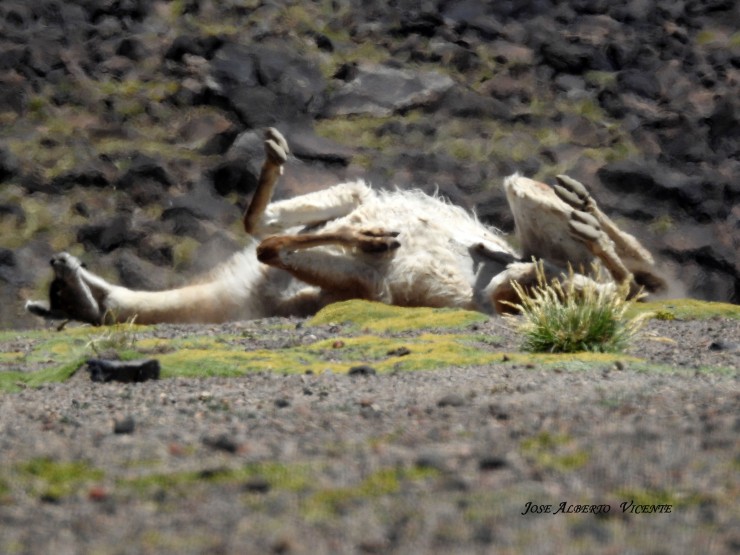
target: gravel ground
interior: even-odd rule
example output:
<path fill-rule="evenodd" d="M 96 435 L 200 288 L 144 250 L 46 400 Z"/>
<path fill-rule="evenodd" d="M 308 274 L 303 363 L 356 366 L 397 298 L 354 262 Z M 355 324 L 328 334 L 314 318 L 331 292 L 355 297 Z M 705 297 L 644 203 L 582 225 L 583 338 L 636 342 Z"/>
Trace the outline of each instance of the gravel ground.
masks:
<path fill-rule="evenodd" d="M 84 371 L 65 382 L 3 395 L 0 405 L 0 553 L 433 553 L 736 553 L 740 549 L 738 376 L 740 320 L 713 319 L 701 321 L 651 321 L 629 352 L 648 361 L 611 363 L 517 364 L 507 361 L 483 367 L 362 375 L 330 373 L 305 375 L 252 374 L 237 378 L 168 379 L 137 384 L 93 383 Z M 290 328 L 279 332 L 258 322 L 200 327 L 204 335 L 235 327 L 244 331 L 246 348 L 276 347 L 301 340 L 307 331 L 298 322 L 286 321 Z M 478 326 L 476 333 L 489 331 L 501 338 L 500 350 L 515 350 L 518 340 L 495 319 Z M 159 325 L 155 333 L 173 338 L 194 328 Z M 310 330 L 319 340 L 337 333 L 335 326 Z"/>

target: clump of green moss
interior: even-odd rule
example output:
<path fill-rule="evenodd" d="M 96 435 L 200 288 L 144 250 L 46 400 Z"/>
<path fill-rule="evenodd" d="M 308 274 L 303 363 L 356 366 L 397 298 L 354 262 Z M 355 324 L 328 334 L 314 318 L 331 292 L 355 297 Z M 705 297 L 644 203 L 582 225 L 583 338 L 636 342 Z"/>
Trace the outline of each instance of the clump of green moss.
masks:
<path fill-rule="evenodd" d="M 695 299 L 684 298 L 635 303 L 628 311 L 628 315 L 647 313 L 658 320 L 692 320 L 705 319 L 717 317 L 724 318 L 740 319 L 740 305 L 719 302 L 703 301 Z"/>
<path fill-rule="evenodd" d="M 105 474 L 102 470 L 91 467 L 88 463 L 80 461 L 61 462 L 46 458 L 37 458 L 16 466 L 15 471 L 18 475 L 19 482 L 33 494 L 47 501 L 57 501 L 65 497 L 75 494 L 83 485 L 103 479 Z"/>
<path fill-rule="evenodd" d="M 573 439 L 563 434 L 551 434 L 547 432 L 543 432 L 535 436 L 523 440 L 520 446 L 522 453 L 535 464 L 543 468 L 564 472 L 576 470 L 586 465 L 591 457 L 586 451 L 572 448 Z"/>
<path fill-rule="evenodd" d="M 376 332 L 387 332 L 413 330 L 438 329 L 460 329 L 475 323 L 485 321 L 488 317 L 480 313 L 456 309 L 410 308 L 399 307 L 376 302 L 355 300 L 335 303 L 324 308 L 311 319 L 308 324 L 312 326 L 330 324 L 347 324 L 356 329 L 366 329 Z"/>

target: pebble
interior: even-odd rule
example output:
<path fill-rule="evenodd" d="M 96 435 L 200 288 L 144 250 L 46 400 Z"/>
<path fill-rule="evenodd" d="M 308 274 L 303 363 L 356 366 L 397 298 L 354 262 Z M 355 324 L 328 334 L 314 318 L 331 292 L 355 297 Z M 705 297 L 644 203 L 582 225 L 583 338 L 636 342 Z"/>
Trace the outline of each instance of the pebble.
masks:
<path fill-rule="evenodd" d="M 202 440 L 203 444 L 213 449 L 223 451 L 230 453 L 237 453 L 238 445 L 233 439 L 226 435 L 222 434 L 215 437 L 208 436 Z"/>
<path fill-rule="evenodd" d="M 115 420 L 114 423 L 114 434 L 130 434 L 134 432 L 135 428 L 135 422 L 133 417 L 129 416 L 124 418 Z"/>
<path fill-rule="evenodd" d="M 377 370 L 371 366 L 365 365 L 355 366 L 350 368 L 347 375 L 354 376 L 369 376 L 377 374 Z"/>
<path fill-rule="evenodd" d="M 445 407 L 449 406 L 456 407 L 460 407 L 465 405 L 465 399 L 461 395 L 454 393 L 443 396 L 443 397 L 438 400 L 437 405 L 439 407 Z"/>

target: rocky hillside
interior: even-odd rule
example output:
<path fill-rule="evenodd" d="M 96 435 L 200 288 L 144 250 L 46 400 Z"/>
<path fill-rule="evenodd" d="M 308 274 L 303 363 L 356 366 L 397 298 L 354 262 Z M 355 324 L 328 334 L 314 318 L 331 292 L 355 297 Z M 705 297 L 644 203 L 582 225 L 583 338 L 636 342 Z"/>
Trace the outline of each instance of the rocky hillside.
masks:
<path fill-rule="evenodd" d="M 604 0 L 480 2 L 476 0 L 407 1 L 131 0 L 3 0 L 0 7 L 0 324 L 4 327 L 38 324 L 22 313 L 23 298 L 43 296 L 51 275 L 47 260 L 54 251 L 69 250 L 107 277 L 131 286 L 153 288 L 175 284 L 223 259 L 244 240 L 238 217 L 256 181 L 262 129 L 271 124 L 284 131 L 294 150 L 280 194 L 286 196 L 321 188 L 347 177 L 364 176 L 376 185 L 420 186 L 477 211 L 481 218 L 509 233 L 513 223 L 498 185 L 504 175 L 517 171 L 546 180 L 564 171 L 590 185 L 603 207 L 646 242 L 692 297 L 740 302 L 740 5 L 733 0 Z"/>

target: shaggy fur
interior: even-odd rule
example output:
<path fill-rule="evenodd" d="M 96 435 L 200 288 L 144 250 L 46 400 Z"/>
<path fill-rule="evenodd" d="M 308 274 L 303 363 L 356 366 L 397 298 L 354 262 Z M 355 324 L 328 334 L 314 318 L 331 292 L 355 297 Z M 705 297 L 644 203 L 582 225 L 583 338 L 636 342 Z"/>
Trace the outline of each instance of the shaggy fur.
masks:
<path fill-rule="evenodd" d="M 555 189 L 515 174 L 504 181 L 504 188 L 516 223 L 519 252 L 498 231 L 483 224 L 462 208 L 418 191 L 377 191 L 361 181 L 340 184 L 324 190 L 270 204 L 270 200 L 288 153 L 288 144 L 276 130 L 267 130 L 265 163 L 254 199 L 244 215 L 244 225 L 251 238 L 250 243 L 207 277 L 183 288 L 156 292 L 136 291 L 109 283 L 86 269 L 71 254 L 59 253 L 51 261 L 55 274 L 48 302 L 28 302 L 27 309 L 46 318 L 69 318 L 97 324 L 135 319 L 140 323 L 175 322 L 219 322 L 279 315 L 307 315 L 335 300 L 361 298 L 403 306 L 457 307 L 491 313 L 507 310 L 506 302 L 517 300 L 510 281 L 531 284 L 536 279 L 532 257 L 544 260 L 549 274 L 558 274 L 570 264 L 580 268 L 599 258 L 615 281 L 628 281 L 657 290 L 664 286 L 649 253 L 631 236 L 620 230 L 604 215 L 582 185 L 562 175 Z M 576 275 L 580 284 L 589 279 Z"/>

